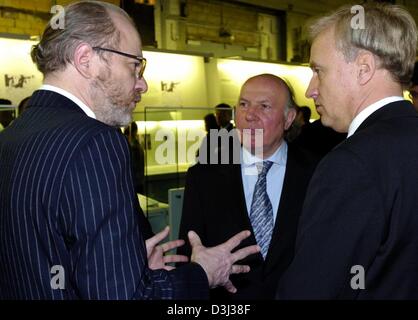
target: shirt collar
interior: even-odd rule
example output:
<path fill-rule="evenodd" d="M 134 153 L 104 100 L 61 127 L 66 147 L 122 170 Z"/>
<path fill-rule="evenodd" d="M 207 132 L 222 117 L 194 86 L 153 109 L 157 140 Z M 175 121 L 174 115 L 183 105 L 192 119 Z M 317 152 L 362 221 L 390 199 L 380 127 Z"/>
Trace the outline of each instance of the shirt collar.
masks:
<path fill-rule="evenodd" d="M 243 146 L 241 149 L 241 164 L 246 167 L 249 167 L 255 165 L 255 163 L 265 161 L 270 161 L 278 165 L 286 166 L 287 158 L 287 154 L 288 146 L 285 140 L 283 140 L 281 144 L 277 150 L 269 157 L 265 159 L 261 159 L 252 154 L 246 149 Z"/>
<path fill-rule="evenodd" d="M 46 90 L 55 92 L 62 95 L 66 97 L 72 101 L 80 107 L 86 114 L 88 116 L 92 118 L 96 119 L 96 117 L 93 111 L 85 104 L 78 98 L 69 92 L 61 88 L 55 86 L 44 84 L 40 87 L 40 90 Z"/>
<path fill-rule="evenodd" d="M 373 113 L 384 106 L 390 103 L 403 100 L 403 97 L 399 96 L 392 96 L 380 100 L 370 105 L 363 110 L 354 118 L 349 127 L 347 138 L 354 134 L 355 132 L 366 119 Z"/>

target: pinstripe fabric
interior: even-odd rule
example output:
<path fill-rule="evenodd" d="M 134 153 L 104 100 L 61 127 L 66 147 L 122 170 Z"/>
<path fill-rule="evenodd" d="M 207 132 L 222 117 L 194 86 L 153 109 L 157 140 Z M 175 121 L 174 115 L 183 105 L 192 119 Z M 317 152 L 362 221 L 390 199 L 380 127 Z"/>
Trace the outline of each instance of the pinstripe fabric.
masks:
<path fill-rule="evenodd" d="M 140 207 L 133 187 L 130 165 L 129 149 L 126 140 L 117 130 L 89 117 L 70 100 L 56 93 L 47 91 L 36 91 L 29 104 L 30 108 L 0 134 L 0 299 L 140 299 L 205 298 L 207 294 L 207 279 L 201 267 L 193 264 L 168 272 L 162 270 L 152 271 L 147 268 L 145 243 L 141 236 L 138 213 L 135 209 Z M 65 289 L 51 289 L 51 280 L 53 276 L 50 269 L 55 265 L 61 265 L 65 272 Z"/>

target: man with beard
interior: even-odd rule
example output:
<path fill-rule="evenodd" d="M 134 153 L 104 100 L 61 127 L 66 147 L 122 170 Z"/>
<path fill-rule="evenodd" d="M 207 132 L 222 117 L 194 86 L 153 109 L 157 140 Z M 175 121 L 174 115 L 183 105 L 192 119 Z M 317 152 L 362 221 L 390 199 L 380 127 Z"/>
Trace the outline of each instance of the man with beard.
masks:
<path fill-rule="evenodd" d="M 65 8 L 65 26 L 62 30 L 51 23 L 47 27 L 39 44 L 33 48 L 32 56 L 39 69 L 44 75 L 44 84 L 30 99 L 27 110 L 0 135 L 0 299 L 186 299 L 207 297 L 209 287 L 224 286 L 233 293 L 236 289 L 228 278 L 231 273 L 248 272 L 249 268 L 234 263 L 259 250 L 255 245 L 230 253 L 250 232 L 244 230 L 216 248 L 204 248 L 197 234 L 190 233 L 189 238 L 193 251 L 192 263 L 180 268 L 174 269 L 165 263 L 184 261 L 184 256 L 163 256 L 166 251 L 180 246 L 183 241 L 173 241 L 160 245 L 156 245 L 168 235 L 168 228 L 146 241 L 142 237 L 143 227 L 139 219 L 141 212 L 133 185 L 128 143 L 116 127 L 130 124 L 132 111 L 147 87 L 143 74 L 146 62 L 142 55 L 140 37 L 128 15 L 118 7 L 100 2 L 90 1 L 72 4 Z"/>

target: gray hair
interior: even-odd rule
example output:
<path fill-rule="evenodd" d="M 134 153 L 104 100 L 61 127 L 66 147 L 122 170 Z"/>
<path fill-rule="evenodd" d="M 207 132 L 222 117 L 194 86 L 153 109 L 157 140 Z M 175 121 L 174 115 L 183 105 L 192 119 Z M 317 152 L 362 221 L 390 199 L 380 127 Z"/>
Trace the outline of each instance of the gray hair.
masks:
<path fill-rule="evenodd" d="M 110 11 L 123 15 L 133 24 L 132 21 L 125 11 L 118 7 L 108 3 L 96 1 L 84 1 L 73 3 L 64 8 L 65 18 L 65 24 L 63 29 L 51 27 L 51 20 L 44 31 L 40 42 L 36 45 L 32 47 L 31 55 L 38 68 L 44 75 L 64 69 L 68 63 L 71 63 L 75 50 L 80 43 L 89 43 L 92 47 L 97 46 L 104 46 L 113 48 L 118 46 L 120 39 L 120 34 L 113 22 L 110 15 Z M 106 54 L 101 51 L 97 53 L 104 59 Z"/>
<path fill-rule="evenodd" d="M 371 3 L 363 4 L 365 16 L 365 28 L 354 28 L 350 25 L 353 18 L 351 11 L 351 6 L 344 6 L 329 15 L 320 18 L 310 26 L 310 39 L 313 40 L 322 32 L 330 28 L 335 27 L 335 37 L 337 47 L 343 54 L 347 61 L 353 61 L 357 56 L 359 50 L 363 49 L 372 53 L 378 58 L 380 67 L 389 71 L 395 81 L 403 85 L 408 85 L 413 71 L 416 54 L 417 38 L 417 28 L 414 19 L 402 6 L 395 5 Z"/>
<path fill-rule="evenodd" d="M 297 110 L 297 105 L 295 101 L 295 95 L 294 90 L 290 83 L 287 79 L 278 77 L 284 82 L 286 88 L 288 92 L 288 97 L 287 102 L 285 106 L 285 116 L 287 116 L 287 113 L 292 109 Z"/>

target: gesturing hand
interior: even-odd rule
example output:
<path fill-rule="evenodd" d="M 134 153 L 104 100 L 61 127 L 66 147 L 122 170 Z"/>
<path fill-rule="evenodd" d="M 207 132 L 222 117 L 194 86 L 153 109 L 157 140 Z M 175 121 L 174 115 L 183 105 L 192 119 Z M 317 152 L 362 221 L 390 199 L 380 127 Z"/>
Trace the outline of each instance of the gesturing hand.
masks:
<path fill-rule="evenodd" d="M 184 240 L 175 240 L 158 245 L 158 244 L 168 236 L 169 232 L 169 227 L 164 227 L 166 228 L 152 237 L 146 240 L 146 244 L 148 263 L 149 268 L 153 270 L 162 269 L 169 271 L 175 268 L 165 264 L 169 263 L 188 262 L 188 257 L 181 255 L 165 255 L 163 254 L 184 244 Z"/>
<path fill-rule="evenodd" d="M 223 286 L 231 293 L 235 293 L 236 289 L 229 279 L 230 274 L 245 273 L 250 271 L 250 267 L 246 265 L 234 265 L 235 262 L 243 259 L 249 255 L 260 251 L 260 247 L 257 245 L 248 246 L 240 249 L 233 253 L 230 252 L 235 248 L 246 238 L 251 234 L 250 231 L 243 231 L 235 235 L 222 244 L 215 247 L 207 248 L 203 246 L 199 237 L 195 232 L 191 231 L 188 234 L 189 239 L 192 249 L 191 261 L 199 263 L 205 271 L 207 275 L 210 287 Z"/>

